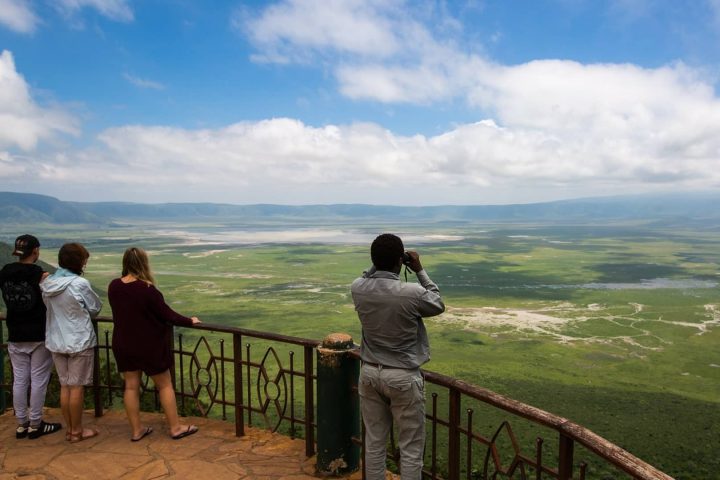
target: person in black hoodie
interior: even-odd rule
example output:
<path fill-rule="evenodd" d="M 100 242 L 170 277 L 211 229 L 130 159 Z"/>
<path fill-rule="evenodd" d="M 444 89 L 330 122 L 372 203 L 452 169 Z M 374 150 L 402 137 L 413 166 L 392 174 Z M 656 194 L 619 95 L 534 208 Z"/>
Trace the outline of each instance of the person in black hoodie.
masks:
<path fill-rule="evenodd" d="M 0 271 L 0 288 L 7 309 L 8 349 L 13 371 L 13 406 L 17 421 L 16 438 L 26 438 L 35 439 L 43 435 L 53 433 L 61 429 L 61 423 L 47 423 L 42 420 L 42 411 L 53 364 L 52 356 L 45 346 L 46 308 L 41 296 L 39 284 L 48 274 L 39 266 L 35 264 L 39 258 L 40 244 L 37 238 L 31 235 L 21 235 L 16 240 L 13 255 L 19 257 L 19 261 L 5 265 Z"/>

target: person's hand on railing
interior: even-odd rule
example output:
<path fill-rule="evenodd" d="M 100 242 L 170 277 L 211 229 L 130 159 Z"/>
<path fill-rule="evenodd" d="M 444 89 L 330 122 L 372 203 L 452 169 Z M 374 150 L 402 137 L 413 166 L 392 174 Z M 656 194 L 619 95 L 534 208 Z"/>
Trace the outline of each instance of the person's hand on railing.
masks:
<path fill-rule="evenodd" d="M 202 323 L 200 319 L 197 317 L 191 317 L 192 323 L 194 325 L 200 323 Z"/>

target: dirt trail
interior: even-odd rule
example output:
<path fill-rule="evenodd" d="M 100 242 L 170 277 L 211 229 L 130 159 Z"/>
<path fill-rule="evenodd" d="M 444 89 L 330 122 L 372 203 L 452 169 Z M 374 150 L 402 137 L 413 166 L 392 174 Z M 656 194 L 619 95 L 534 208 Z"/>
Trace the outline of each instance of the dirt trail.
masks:
<path fill-rule="evenodd" d="M 698 323 L 642 318 L 638 315 L 644 311 L 644 305 L 637 303 L 628 303 L 633 310 L 624 315 L 604 313 L 605 306 L 598 304 L 579 306 L 566 302 L 563 302 L 534 310 L 490 307 L 466 308 L 448 307 L 445 313 L 434 320 L 443 323 L 460 325 L 469 330 L 484 331 L 493 337 L 501 334 L 516 333 L 526 335 L 537 335 L 549 337 L 561 343 L 581 342 L 590 343 L 622 343 L 645 350 L 660 350 L 671 342 L 660 337 L 647 328 L 647 322 L 655 322 L 696 329 L 698 335 L 704 334 L 712 327 L 720 325 L 720 310 L 717 305 L 705 305 L 707 320 Z M 573 335 L 568 327 L 578 326 L 577 332 L 583 332 L 581 323 L 590 320 L 604 320 L 616 325 L 620 328 L 636 330 L 636 334 L 601 336 Z M 643 326 L 637 325 L 642 322 Z"/>

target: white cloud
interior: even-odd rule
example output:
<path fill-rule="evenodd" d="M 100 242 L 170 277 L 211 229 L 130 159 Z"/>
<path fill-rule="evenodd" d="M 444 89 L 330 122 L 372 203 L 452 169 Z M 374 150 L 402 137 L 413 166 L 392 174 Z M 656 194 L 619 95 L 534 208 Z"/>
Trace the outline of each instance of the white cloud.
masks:
<path fill-rule="evenodd" d="M 116 21 L 130 22 L 135 18 L 128 0 L 53 0 L 50 4 L 63 14 L 69 17 L 73 17 L 84 8 L 92 8 L 96 10 L 102 15 Z M 32 6 L 30 0 L 0 0 L 0 24 L 12 30 L 22 33 L 33 33 L 41 21 Z"/>
<path fill-rule="evenodd" d="M 491 71 L 492 65 L 479 56 L 459 54 L 451 49 L 435 45 L 435 56 L 425 56 L 420 63 L 412 65 L 373 63 L 345 63 L 337 67 L 335 71 L 341 93 L 356 100 L 372 100 L 391 103 L 427 104 L 450 100 L 456 97 L 465 97 L 483 76 Z"/>
<path fill-rule="evenodd" d="M 654 6 L 652 0 L 612 0 L 609 2 L 610 8 L 610 13 L 616 16 L 616 18 L 625 18 L 626 20 L 631 20 L 638 19 L 650 14 L 653 10 Z"/>
<path fill-rule="evenodd" d="M 60 180 L 73 192 L 91 185 L 106 197 L 136 191 L 135 200 L 187 200 L 190 189 L 198 200 L 283 203 L 311 202 L 430 203 L 459 203 L 525 201 L 580 195 L 639 192 L 657 188 L 720 188 L 720 102 L 710 79 L 680 63 L 652 69 L 626 64 L 585 64 L 563 60 L 539 60 L 517 65 L 503 65 L 458 46 L 462 43 L 425 28 L 422 16 L 446 15 L 433 9 L 413 16 L 401 1 L 349 1 L 289 0 L 264 9 L 255 20 L 245 15 L 243 26 L 257 46 L 262 61 L 301 62 L 319 58 L 334 71 L 341 93 L 353 99 L 392 103 L 428 104 L 461 100 L 476 110 L 481 121 L 457 125 L 436 136 L 401 135 L 371 123 L 313 126 L 288 118 L 230 124 L 224 128 L 192 130 L 159 126 L 130 125 L 104 130 L 91 149 L 30 153 L 19 159 L 12 149 L 32 150 L 38 142 L 58 132 L 75 133 L 78 123 L 64 113 L 39 107 L 32 99 L 27 84 L 15 70 L 9 51 L 0 56 L 0 146 L 0 180 L 36 184 L 38 192 Z M 142 88 L 162 88 L 162 84 L 126 74 L 125 79 Z M 439 22 L 444 32 L 457 32 L 461 28 L 451 19 Z"/>
<path fill-rule="evenodd" d="M 268 7 L 254 18 L 244 10 L 239 12 L 232 21 L 235 27 L 244 31 L 261 52 L 252 58 L 259 61 L 283 63 L 308 61 L 315 55 L 340 55 L 343 59 L 347 56 L 368 59 L 387 59 L 414 55 L 425 49 L 425 55 L 433 55 L 437 46 L 423 25 L 409 15 L 410 11 L 402 0 L 287 0 Z M 458 22 L 445 15 L 444 11 L 436 11 L 429 9 L 423 15 L 433 16 L 433 22 L 440 28 L 451 30 L 458 28 Z"/>
<path fill-rule="evenodd" d="M 41 140 L 50 139 L 59 133 L 78 134 L 79 128 L 77 118 L 58 108 L 40 107 L 32 98 L 30 89 L 25 80 L 16 70 L 12 54 L 8 51 L 1 51 L 0 56 L 0 149 L 18 148 L 24 151 L 34 150 Z"/>
<path fill-rule="evenodd" d="M 0 24 L 14 31 L 22 33 L 31 33 L 35 31 L 39 20 L 31 8 L 29 1 L 25 0 L 0 0 Z"/>
<path fill-rule="evenodd" d="M 27 172 L 21 161 L 15 158 L 7 151 L 0 151 L 0 178 L 21 177 Z"/>
<path fill-rule="evenodd" d="M 134 14 L 129 4 L 129 0 L 55 0 L 54 6 L 67 15 L 73 15 L 85 8 L 94 8 L 101 14 L 113 20 L 127 22 L 134 20 Z"/>
<path fill-rule="evenodd" d="M 667 188 L 711 188 L 720 186 L 720 136 L 707 135 L 700 143 L 676 144 L 676 149 L 657 150 L 652 142 L 633 144 L 622 138 L 609 138 L 607 143 L 589 139 L 575 131 L 549 133 L 532 127 L 504 128 L 489 120 L 459 126 L 438 136 L 401 136 L 374 124 L 330 125 L 315 128 L 293 119 L 282 118 L 262 121 L 238 123 L 219 129 L 190 130 L 164 127 L 132 126 L 108 129 L 99 135 L 100 144 L 87 150 L 23 159 L 23 164 L 32 164 L 33 177 L 24 182 L 44 182 L 49 185 L 62 181 L 66 191 L 77 191 L 92 185 L 107 197 L 125 192 L 141 192 L 133 197 L 140 201 L 153 194 L 164 200 L 187 200 L 190 190 L 197 200 L 285 203 L 336 201 L 383 203 L 435 203 L 444 201 L 465 203 L 548 199 L 547 192 L 576 192 L 582 195 L 651 190 L 655 184 Z M 5 180 L 19 181 L 24 175 L 12 170 L 12 157 L 0 171 Z M 413 196 L 402 202 L 400 191 Z M 502 190 L 506 197 L 492 196 Z"/>
<path fill-rule="evenodd" d="M 122 75 L 127 81 L 136 86 L 140 88 L 149 89 L 160 90 L 164 90 L 165 86 L 161 83 L 146 79 L 140 78 L 126 73 Z"/>
<path fill-rule="evenodd" d="M 354 18 L 355 3 L 332 2 L 332 15 L 322 15 L 322 4 L 312 0 L 282 1 L 248 22 L 250 37 L 260 52 L 292 52 L 283 56 L 285 62 L 318 54 L 334 71 L 340 92 L 351 99 L 393 103 L 428 104 L 460 100 L 490 119 L 475 124 L 462 125 L 445 134 L 418 142 L 395 137 L 391 145 L 403 144 L 402 153 L 394 149 L 392 158 L 432 159 L 413 181 L 420 183 L 425 179 L 482 185 L 513 184 L 529 180 L 546 185 L 643 185 L 681 183 L 717 186 L 720 163 L 720 102 L 713 85 L 714 79 L 703 77 L 702 73 L 680 63 L 652 69 L 626 64 L 588 64 L 550 59 L 509 66 L 492 61 L 476 51 L 461 48 L 461 28 L 433 32 L 432 25 L 454 25 L 451 20 L 427 20 L 403 2 L 392 2 L 386 10 L 373 2 L 358 17 L 376 24 L 375 32 L 355 27 Z M 390 38 L 374 54 L 327 35 L 309 36 L 335 30 L 356 32 L 358 44 L 373 45 L 378 38 Z M 652 5 L 648 0 L 614 0 L 608 8 L 642 17 Z M 391 177 L 395 162 L 382 163 L 373 172 Z M 720 11 L 720 0 L 706 0 L 715 12 Z M 432 11 L 436 15 L 447 15 L 442 11 Z"/>
<path fill-rule="evenodd" d="M 713 22 L 714 28 L 715 26 L 716 31 L 720 32 L 720 0 L 707 0 L 707 3 L 710 10 Z"/>

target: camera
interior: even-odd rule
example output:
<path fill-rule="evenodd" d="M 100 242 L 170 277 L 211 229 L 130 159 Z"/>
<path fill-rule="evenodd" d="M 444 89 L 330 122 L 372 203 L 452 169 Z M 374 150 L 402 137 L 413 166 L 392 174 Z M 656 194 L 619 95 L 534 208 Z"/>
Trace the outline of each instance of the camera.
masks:
<path fill-rule="evenodd" d="M 403 252 L 402 258 L 402 262 L 404 265 L 408 265 L 410 264 L 412 260 L 410 254 L 409 256 L 408 252 Z"/>

